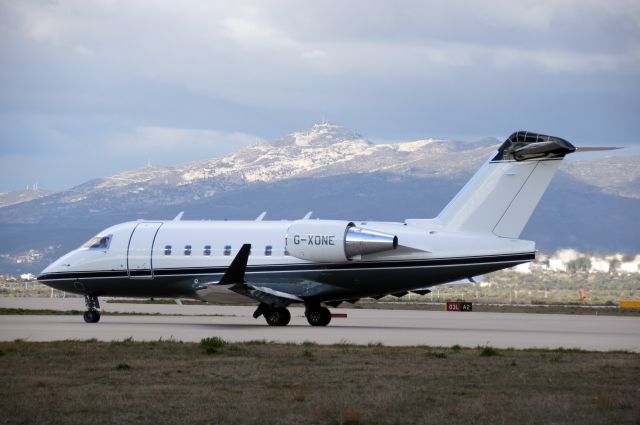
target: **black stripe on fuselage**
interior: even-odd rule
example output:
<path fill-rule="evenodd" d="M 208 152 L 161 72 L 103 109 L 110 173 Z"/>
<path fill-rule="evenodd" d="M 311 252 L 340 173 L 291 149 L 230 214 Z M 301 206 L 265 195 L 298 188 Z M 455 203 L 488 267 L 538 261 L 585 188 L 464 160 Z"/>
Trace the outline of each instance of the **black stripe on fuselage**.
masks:
<path fill-rule="evenodd" d="M 261 265 L 247 266 L 246 274 L 257 273 L 315 271 L 330 271 L 368 269 L 396 269 L 443 266 L 470 265 L 477 265 L 493 263 L 519 263 L 535 260 L 535 252 L 530 253 L 467 257 L 412 260 L 396 260 L 351 262 L 341 263 L 304 263 Z M 52 273 L 38 276 L 39 281 L 66 279 L 120 278 L 129 276 L 126 270 L 119 271 L 93 271 L 58 273 Z M 214 267 L 172 268 L 154 269 L 153 276 L 161 276 L 206 275 L 224 273 L 228 267 L 224 266 Z M 150 277 L 150 271 L 147 271 L 146 275 Z"/>

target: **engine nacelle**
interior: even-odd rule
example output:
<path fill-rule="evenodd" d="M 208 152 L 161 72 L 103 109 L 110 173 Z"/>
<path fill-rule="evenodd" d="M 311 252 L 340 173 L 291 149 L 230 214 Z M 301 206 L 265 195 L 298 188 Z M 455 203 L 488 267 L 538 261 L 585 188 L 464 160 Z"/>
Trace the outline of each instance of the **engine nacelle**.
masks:
<path fill-rule="evenodd" d="M 287 252 L 294 257 L 306 260 L 320 262 L 343 262 L 358 256 L 391 250 L 397 248 L 398 240 L 396 236 L 381 232 L 356 227 L 353 222 L 326 220 L 300 220 L 292 223 L 287 230 L 286 241 Z"/>

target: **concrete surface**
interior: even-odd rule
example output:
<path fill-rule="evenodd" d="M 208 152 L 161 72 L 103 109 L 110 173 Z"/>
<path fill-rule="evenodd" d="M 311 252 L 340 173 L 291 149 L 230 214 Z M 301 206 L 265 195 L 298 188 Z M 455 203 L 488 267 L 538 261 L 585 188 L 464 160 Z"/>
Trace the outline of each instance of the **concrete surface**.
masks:
<path fill-rule="evenodd" d="M 308 326 L 302 308 L 291 308 L 292 320 L 288 327 L 269 327 L 262 318 L 256 320 L 251 317 L 255 307 L 213 306 L 203 305 L 193 306 L 126 304 L 112 304 L 101 301 L 103 311 L 129 313 L 161 313 L 157 316 L 104 315 L 98 324 L 86 324 L 80 315 L 30 315 L 0 316 L 0 340 L 7 341 L 18 339 L 37 341 L 76 339 L 120 340 L 131 337 L 135 340 L 164 340 L 199 341 L 204 337 L 218 336 L 228 341 L 240 341 L 259 340 L 300 343 L 306 341 L 327 344 L 346 342 L 358 344 L 379 343 L 390 346 L 428 345 L 433 346 L 451 346 L 455 344 L 471 347 L 488 345 L 499 348 L 578 348 L 588 350 L 623 350 L 640 352 L 640 317 L 506 313 L 496 313 L 395 310 L 335 309 L 334 312 L 347 313 L 349 318 L 334 318 L 328 327 L 322 328 Z M 60 299 L 32 298 L 0 298 L 0 307 L 67 310 L 85 310 L 82 298 Z"/>

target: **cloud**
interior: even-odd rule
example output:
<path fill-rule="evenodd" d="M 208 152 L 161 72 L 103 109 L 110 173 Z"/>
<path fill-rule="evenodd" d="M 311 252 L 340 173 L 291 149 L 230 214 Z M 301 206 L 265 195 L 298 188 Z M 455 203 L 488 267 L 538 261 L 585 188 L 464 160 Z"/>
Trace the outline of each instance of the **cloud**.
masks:
<path fill-rule="evenodd" d="M 144 158 L 153 158 L 166 163 L 172 163 L 178 161 L 198 158 L 203 159 L 222 155 L 236 150 L 258 140 L 256 136 L 239 132 L 225 132 L 208 130 L 162 127 L 140 127 L 130 133 L 115 135 L 107 141 L 107 153 L 128 156 L 136 156 Z"/>
<path fill-rule="evenodd" d="M 343 1 L 243 0 L 231 2 L 148 0 L 127 1 L 123 0 L 0 0 L 0 55 L 9 66 L 0 67 L 0 155 L 52 152 L 76 152 L 69 157 L 87 162 L 97 153 L 109 156 L 109 167 L 92 170 L 99 176 L 113 171 L 112 161 L 118 159 L 122 167 L 151 161 L 166 163 L 229 152 L 257 135 L 274 138 L 308 125 L 323 114 L 374 138 L 404 138 L 455 135 L 502 134 L 516 127 L 560 130 L 559 134 L 634 139 L 640 129 L 634 114 L 640 106 L 640 2 L 632 0 L 480 0 L 471 3 L 461 0 Z M 120 151 L 137 157 L 129 163 L 114 156 Z"/>
<path fill-rule="evenodd" d="M 132 2 L 121 0 L 94 1 L 68 0 L 45 2 L 25 0 L 0 4 L 3 27 L 15 37 L 22 36 L 36 44 L 48 46 L 53 55 L 48 59 L 38 53 L 38 61 L 67 63 L 70 75 L 89 67 L 89 72 L 75 76 L 76 83 L 97 86 L 114 81 L 138 81 L 176 87 L 191 92 L 247 106 L 285 108 L 300 107 L 306 100 L 320 98 L 327 106 L 345 104 L 344 86 L 395 87 L 399 79 L 410 79 L 428 87 L 455 74 L 516 72 L 522 75 L 544 74 L 572 76 L 606 72 L 615 75 L 638 75 L 640 71 L 640 5 L 632 0 L 528 0 L 517 2 L 506 0 L 480 0 L 475 3 L 407 0 L 395 4 L 380 0 L 345 2 L 334 0 L 320 2 L 272 1 L 209 2 L 202 0 L 186 0 L 177 4 L 171 1 L 143 0 Z M 27 53 L 37 48 L 26 43 Z"/>
<path fill-rule="evenodd" d="M 568 1 L 543 0 L 516 2 L 504 0 L 482 0 L 473 8 L 454 2 L 444 5 L 440 2 L 402 2 L 398 5 L 379 1 L 346 4 L 334 1 L 319 4 L 279 1 L 267 3 L 255 1 L 216 3 L 190 0 L 176 6 L 174 2 L 151 1 L 130 2 L 122 1 L 87 2 L 67 1 L 52 3 L 17 2 L 7 5 L 27 35 L 38 42 L 48 42 L 72 52 L 91 52 L 113 62 L 114 67 L 179 83 L 215 94 L 230 95 L 249 79 L 257 77 L 260 81 L 291 82 L 291 77 L 330 73 L 344 75 L 344 71 L 357 68 L 365 78 L 376 70 L 368 64 L 408 63 L 419 69 L 437 67 L 444 73 L 450 67 L 492 66 L 501 69 L 506 61 L 492 59 L 508 56 L 516 59 L 508 67 L 524 69 L 532 65 L 543 71 L 582 73 L 614 68 L 634 69 L 640 64 L 637 55 L 640 9 L 635 2 L 623 1 Z M 598 29 L 614 27 L 618 30 L 599 33 Z M 219 87 L 220 78 L 227 83 Z M 543 53 L 550 51 L 554 59 Z"/>

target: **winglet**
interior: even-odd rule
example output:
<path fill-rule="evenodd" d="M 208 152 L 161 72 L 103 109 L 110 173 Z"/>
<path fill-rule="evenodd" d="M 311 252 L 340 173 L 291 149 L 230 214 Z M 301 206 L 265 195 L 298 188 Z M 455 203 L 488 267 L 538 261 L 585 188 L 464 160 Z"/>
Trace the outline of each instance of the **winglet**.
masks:
<path fill-rule="evenodd" d="M 267 213 L 268 212 L 264 211 L 254 220 L 257 221 L 262 221 L 266 215 Z"/>
<path fill-rule="evenodd" d="M 180 211 L 173 220 L 174 221 L 181 221 L 183 214 L 184 216 L 184 211 Z"/>
<path fill-rule="evenodd" d="M 301 219 L 304 220 L 310 219 L 311 215 L 312 215 L 312 211 L 310 211 Z"/>
<path fill-rule="evenodd" d="M 218 285 L 226 285 L 244 283 L 244 277 L 249 256 L 251 249 L 251 244 L 243 244 L 238 253 L 218 283 Z"/>

